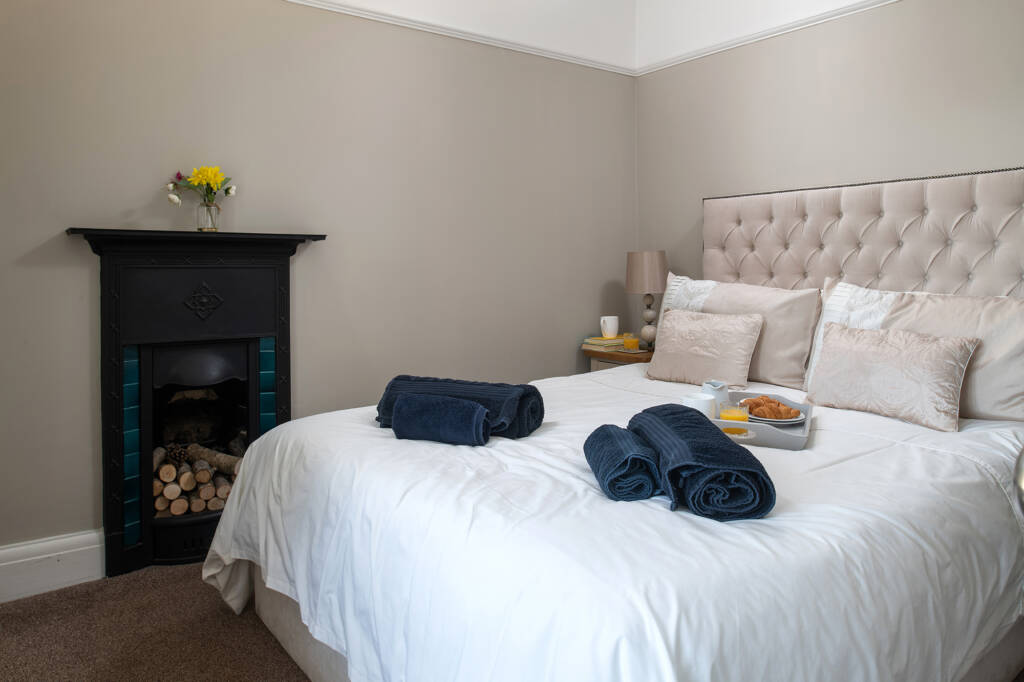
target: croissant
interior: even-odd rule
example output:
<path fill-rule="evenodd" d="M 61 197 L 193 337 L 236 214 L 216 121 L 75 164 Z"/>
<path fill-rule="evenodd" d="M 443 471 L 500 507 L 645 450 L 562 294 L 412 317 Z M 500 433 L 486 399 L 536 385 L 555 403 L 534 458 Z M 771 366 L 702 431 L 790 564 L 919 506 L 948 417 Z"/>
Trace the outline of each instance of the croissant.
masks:
<path fill-rule="evenodd" d="M 772 419 L 790 419 L 798 417 L 802 412 L 767 396 L 762 395 L 756 398 L 749 398 L 742 401 L 741 404 L 748 407 L 750 414 L 761 418 Z"/>

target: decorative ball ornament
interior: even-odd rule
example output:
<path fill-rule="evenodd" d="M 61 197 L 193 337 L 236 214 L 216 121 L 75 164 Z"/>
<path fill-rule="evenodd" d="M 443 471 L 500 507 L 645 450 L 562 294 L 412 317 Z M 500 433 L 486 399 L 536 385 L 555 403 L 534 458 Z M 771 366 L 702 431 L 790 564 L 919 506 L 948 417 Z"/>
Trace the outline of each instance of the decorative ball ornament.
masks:
<path fill-rule="evenodd" d="M 640 332 L 640 337 L 649 347 L 653 347 L 653 343 L 656 336 L 656 326 L 648 324 L 643 327 Z"/>
<path fill-rule="evenodd" d="M 657 317 L 656 311 L 652 308 L 654 301 L 654 296 L 648 293 L 644 295 L 643 301 L 646 306 L 642 313 L 642 317 L 645 323 L 640 332 L 641 338 L 647 345 L 652 350 L 656 336 L 656 328 L 653 323 Z"/>

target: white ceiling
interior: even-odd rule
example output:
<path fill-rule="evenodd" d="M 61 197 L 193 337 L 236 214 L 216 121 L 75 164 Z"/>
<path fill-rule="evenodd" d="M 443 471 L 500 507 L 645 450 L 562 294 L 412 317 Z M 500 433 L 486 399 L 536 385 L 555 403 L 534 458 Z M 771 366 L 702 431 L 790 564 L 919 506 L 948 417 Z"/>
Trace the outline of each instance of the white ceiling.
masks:
<path fill-rule="evenodd" d="M 634 68 L 642 73 L 782 33 L 886 4 L 894 0 L 636 0 L 636 59 Z"/>
<path fill-rule="evenodd" d="M 627 74 L 637 75 L 726 49 L 898 0 L 287 0 L 297 3 L 522 51 Z"/>

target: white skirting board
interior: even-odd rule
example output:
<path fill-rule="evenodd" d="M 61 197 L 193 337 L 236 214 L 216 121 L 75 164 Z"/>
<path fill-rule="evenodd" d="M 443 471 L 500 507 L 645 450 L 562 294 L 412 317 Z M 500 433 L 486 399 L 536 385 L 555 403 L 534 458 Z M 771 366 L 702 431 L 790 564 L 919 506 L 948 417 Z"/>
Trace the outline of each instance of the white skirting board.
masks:
<path fill-rule="evenodd" d="M 102 529 L 96 529 L 30 541 L 0 547 L 0 603 L 17 599 L 100 578 L 104 576 L 104 546 Z"/>

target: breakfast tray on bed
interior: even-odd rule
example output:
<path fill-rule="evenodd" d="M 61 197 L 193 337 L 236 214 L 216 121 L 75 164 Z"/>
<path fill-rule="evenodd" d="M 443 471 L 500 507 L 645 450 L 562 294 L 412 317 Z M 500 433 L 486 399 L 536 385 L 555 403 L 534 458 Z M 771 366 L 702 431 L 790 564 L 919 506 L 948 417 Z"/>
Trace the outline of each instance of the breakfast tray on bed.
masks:
<path fill-rule="evenodd" d="M 759 393 L 730 391 L 729 395 L 730 403 L 736 404 L 745 399 L 765 395 L 802 412 L 806 418 L 800 423 L 793 425 L 774 425 L 755 421 L 743 422 L 730 420 L 712 419 L 713 423 L 721 428 L 746 428 L 748 433 L 741 435 L 726 434 L 735 442 L 741 445 L 754 445 L 781 449 L 798 450 L 804 449 L 809 436 L 812 419 L 813 405 L 795 402 L 778 395 Z"/>

